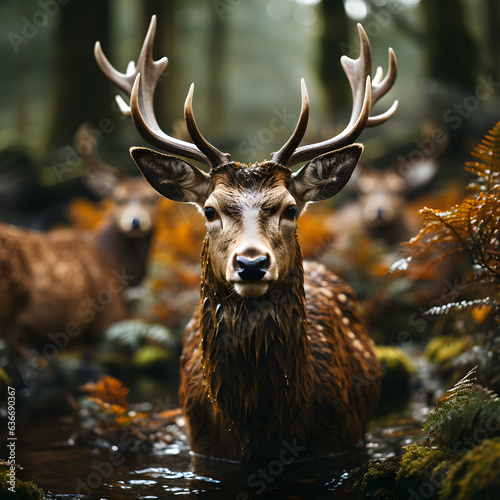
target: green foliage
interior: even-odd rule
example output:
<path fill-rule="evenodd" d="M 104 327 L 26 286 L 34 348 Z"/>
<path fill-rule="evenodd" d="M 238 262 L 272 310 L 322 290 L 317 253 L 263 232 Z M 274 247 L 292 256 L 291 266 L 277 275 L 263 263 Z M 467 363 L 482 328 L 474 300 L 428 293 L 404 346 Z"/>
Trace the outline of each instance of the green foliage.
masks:
<path fill-rule="evenodd" d="M 126 346 L 134 351 L 147 342 L 150 342 L 161 346 L 167 349 L 172 349 L 176 347 L 176 342 L 170 330 L 161 325 L 155 324 L 151 324 L 138 320 L 123 320 L 112 325 L 105 333 L 105 340 L 114 346 Z"/>
<path fill-rule="evenodd" d="M 474 393 L 474 388 L 472 376 L 475 372 L 475 368 L 469 372 L 449 390 L 447 391 L 449 395 L 444 397 L 437 402 L 435 410 L 430 413 L 422 429 L 427 430 L 433 429 L 445 420 L 448 420 L 448 413 L 455 410 L 461 410 L 473 399 Z"/>
<path fill-rule="evenodd" d="M 15 490 L 13 493 L 11 490 L 10 478 L 7 471 L 0 471 L 0 498 L 7 500 L 44 500 L 44 493 L 38 486 L 31 482 L 26 482 L 16 479 L 15 480 Z"/>
<path fill-rule="evenodd" d="M 429 414 L 423 428 L 430 431 L 425 443 L 434 446 L 445 446 L 451 448 L 455 453 L 459 453 L 478 445 L 486 439 L 490 439 L 500 435 L 500 398 L 494 393 L 474 386 L 472 377 L 475 372 L 475 368 L 451 388 L 445 397 L 437 402 L 435 410 Z"/>
<path fill-rule="evenodd" d="M 377 460 L 369 462 L 363 466 L 365 472 L 361 481 L 361 489 L 364 498 L 384 498 L 383 495 L 390 491 L 392 492 L 395 478 L 399 468 L 401 457 L 394 457 L 383 461 Z M 399 498 L 393 495 L 389 498 Z"/>
<path fill-rule="evenodd" d="M 396 461 L 392 460 L 383 462 L 375 461 L 366 466 L 367 471 L 362 479 L 362 490 L 366 496 L 380 498 L 408 498 L 409 493 L 413 492 L 423 498 L 432 499 L 496 499 L 500 490 L 500 482 L 497 471 L 500 464 L 500 399 L 495 393 L 482 389 L 474 384 L 475 367 L 448 391 L 445 397 L 437 402 L 435 410 L 430 413 L 424 425 L 424 429 L 429 431 L 427 438 L 421 445 L 414 444 L 405 448 L 405 454 Z"/>
<path fill-rule="evenodd" d="M 158 374 L 158 376 L 165 372 L 165 367 L 172 363 L 172 357 L 170 352 L 161 347 L 149 345 L 145 345 L 140 348 L 134 354 L 131 361 L 134 367 L 144 373 Z"/>
<path fill-rule="evenodd" d="M 459 338 L 447 335 L 431 339 L 427 345 L 424 354 L 427 358 L 441 365 L 446 365 L 453 362 L 456 358 L 470 347 L 471 342 L 469 338 L 465 337 Z"/>
<path fill-rule="evenodd" d="M 407 353 L 398 347 L 392 346 L 376 346 L 376 353 L 380 363 L 382 372 L 382 397 L 389 396 L 407 396 L 408 390 L 412 375 L 415 373 L 416 369 Z"/>
<path fill-rule="evenodd" d="M 144 321 L 134 319 L 121 321 L 114 324 L 106 331 L 104 339 L 100 346 L 99 361 L 115 373 L 124 376 L 131 370 L 137 370 L 155 377 L 165 377 L 172 366 L 172 353 L 177 347 L 177 342 L 171 330 L 162 325 L 148 323 Z"/>
<path fill-rule="evenodd" d="M 500 466 L 500 439 L 499 437 L 484 441 L 481 445 L 467 452 L 460 461 L 453 466 L 444 480 L 441 489 L 440 500 L 498 500 L 500 493 L 500 476 L 498 473 Z"/>
<path fill-rule="evenodd" d="M 439 448 L 435 448 L 428 446 L 420 446 L 415 444 L 406 447 L 406 451 L 401 460 L 400 467 L 396 475 L 395 480 L 398 489 L 402 491 L 413 489 L 418 490 L 422 484 L 422 478 L 427 478 L 433 487 L 432 489 L 437 496 L 439 488 L 435 487 L 441 482 L 456 459 L 451 450 L 445 447 Z"/>

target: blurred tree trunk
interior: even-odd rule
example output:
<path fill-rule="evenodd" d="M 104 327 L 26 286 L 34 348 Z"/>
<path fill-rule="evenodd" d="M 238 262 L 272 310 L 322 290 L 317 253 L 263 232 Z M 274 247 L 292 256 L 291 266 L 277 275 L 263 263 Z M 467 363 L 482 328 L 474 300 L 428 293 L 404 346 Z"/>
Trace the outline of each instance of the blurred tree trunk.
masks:
<path fill-rule="evenodd" d="M 226 56 L 225 51 L 227 40 L 227 29 L 228 21 L 221 21 L 215 7 L 210 9 L 209 43 L 208 56 L 209 58 L 207 79 L 208 83 L 208 97 L 206 111 L 207 115 L 214 127 L 214 135 L 221 133 L 221 124 L 224 128 L 225 119 L 228 115 L 227 110 L 227 102 L 225 98 L 225 87 L 224 68 Z"/>
<path fill-rule="evenodd" d="M 344 54 L 356 57 L 359 51 L 359 44 L 356 33 L 350 30 L 350 23 L 347 17 L 342 0 L 322 0 L 321 5 L 321 14 L 324 24 L 324 31 L 321 42 L 320 75 L 324 86 L 329 111 L 337 113 L 343 108 L 350 105 L 350 92 L 347 80 L 339 61 L 340 55 Z"/>
<path fill-rule="evenodd" d="M 55 39 L 55 60 L 52 84 L 52 104 L 47 122 L 47 131 L 46 144 L 49 155 L 53 155 L 53 150 L 72 143 L 74 132 L 81 123 L 87 120 L 98 126 L 101 120 L 113 114 L 110 110 L 111 96 L 111 87 L 103 84 L 103 80 L 94 59 L 93 48 L 96 41 L 100 40 L 104 47 L 109 47 L 108 40 L 109 5 L 107 0 L 87 0 L 83 2 L 69 2 L 60 6 L 59 22 Z"/>
<path fill-rule="evenodd" d="M 475 84 L 475 75 L 478 63 L 477 46 L 469 32 L 462 3 L 460 0 L 422 0 L 421 4 L 423 11 L 424 26 L 427 36 L 427 51 L 429 71 L 433 77 L 454 87 L 460 87 L 467 92 L 471 92 Z"/>
<path fill-rule="evenodd" d="M 499 24 L 500 16 L 500 3 L 496 0 L 487 0 L 486 18 L 487 22 L 486 31 L 486 39 L 489 53 L 491 54 L 491 59 L 489 62 L 490 69 L 496 76 L 497 81 L 500 77 L 500 28 Z"/>
<path fill-rule="evenodd" d="M 159 84 L 161 88 L 155 95 L 155 109 L 161 123 L 165 125 L 165 130 L 170 132 L 173 122 L 173 118 L 178 112 L 179 103 L 172 99 L 172 96 L 178 95 L 179 89 L 174 88 L 178 79 L 174 75 L 178 74 L 178 63 L 175 56 L 177 45 L 177 37 L 175 21 L 175 14 L 178 8 L 178 0 L 144 0 L 143 5 L 146 22 L 148 25 L 153 14 L 157 16 L 157 30 L 153 54 L 156 60 L 166 55 L 169 60 L 169 64 Z"/>

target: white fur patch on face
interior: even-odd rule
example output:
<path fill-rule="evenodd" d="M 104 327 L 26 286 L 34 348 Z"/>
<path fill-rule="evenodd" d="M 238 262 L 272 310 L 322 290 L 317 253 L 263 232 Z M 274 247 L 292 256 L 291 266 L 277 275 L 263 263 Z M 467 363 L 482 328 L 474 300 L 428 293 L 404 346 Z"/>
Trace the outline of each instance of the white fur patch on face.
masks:
<path fill-rule="evenodd" d="M 261 239 L 259 227 L 259 213 L 260 211 L 258 207 L 252 207 L 245 209 L 242 215 L 243 233 L 243 237 L 240 242 L 240 246 L 244 247 L 247 246 L 251 246 L 260 241 Z"/>
<path fill-rule="evenodd" d="M 226 280 L 233 284 L 236 292 L 243 297 L 248 296 L 259 296 L 263 294 L 268 290 L 269 282 L 277 279 L 278 275 L 277 263 L 272 248 L 271 249 L 264 233 L 263 235 L 260 219 L 262 215 L 260 206 L 246 206 L 241 214 L 241 225 L 236 233 L 234 239 L 236 246 L 229 256 L 225 273 Z M 245 280 L 237 263 L 240 256 L 249 259 L 253 259 L 265 257 L 267 262 L 262 266 L 263 276 L 257 281 Z"/>

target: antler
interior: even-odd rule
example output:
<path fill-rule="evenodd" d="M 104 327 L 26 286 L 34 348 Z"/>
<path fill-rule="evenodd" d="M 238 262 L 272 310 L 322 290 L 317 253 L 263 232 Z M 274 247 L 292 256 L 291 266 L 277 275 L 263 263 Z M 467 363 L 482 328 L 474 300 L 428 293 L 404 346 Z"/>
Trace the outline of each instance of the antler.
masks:
<path fill-rule="evenodd" d="M 130 96 L 130 107 L 117 95 L 117 102 L 122 113 L 132 117 L 135 126 L 143 138 L 151 144 L 167 152 L 202 162 L 212 168 L 230 161 L 230 154 L 221 152 L 205 140 L 201 134 L 195 122 L 192 104 L 194 85 L 190 88 L 185 104 L 184 113 L 187 127 L 194 144 L 172 137 L 161 130 L 156 119 L 153 105 L 154 91 L 160 77 L 168 64 L 168 60 L 165 56 L 157 61 L 153 60 L 152 51 L 156 27 L 156 16 L 153 15 L 136 66 L 133 61 L 129 63 L 126 73 L 121 73 L 114 68 L 104 54 L 101 47 L 100 42 L 96 42 L 94 53 L 99 66 L 108 79 Z"/>
<path fill-rule="evenodd" d="M 309 111 L 309 102 L 304 81 L 302 79 L 302 108 L 297 127 L 288 141 L 279 151 L 272 154 L 272 161 L 290 167 L 295 164 L 312 159 L 317 156 L 340 148 L 353 142 L 366 127 L 378 125 L 389 119 L 396 110 L 399 101 L 395 101 L 385 113 L 376 116 L 370 117 L 373 105 L 384 95 L 388 92 L 393 85 L 397 75 L 397 61 L 393 50 L 389 47 L 389 67 L 387 75 L 382 79 L 383 72 L 381 68 L 377 68 L 375 76 L 371 82 L 372 57 L 370 43 L 365 31 L 362 26 L 357 24 L 361 48 L 359 57 L 355 60 L 342 55 L 341 63 L 351 86 L 353 98 L 352 113 L 347 127 L 338 135 L 325 141 L 300 147 L 298 146 L 305 132 Z"/>

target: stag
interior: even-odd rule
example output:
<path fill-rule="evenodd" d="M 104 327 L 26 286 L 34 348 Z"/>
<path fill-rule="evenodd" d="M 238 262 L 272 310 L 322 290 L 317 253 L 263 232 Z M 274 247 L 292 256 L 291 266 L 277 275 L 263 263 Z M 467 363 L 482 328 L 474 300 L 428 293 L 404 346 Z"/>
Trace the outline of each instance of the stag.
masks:
<path fill-rule="evenodd" d="M 117 98 L 123 113 L 131 116 L 135 126 L 145 140 L 173 156 L 138 147 L 131 148 L 131 155 L 144 176 L 159 193 L 170 200 L 196 205 L 205 218 L 206 232 L 201 258 L 202 268 L 200 300 L 192 319 L 187 326 L 181 358 L 179 399 L 186 419 L 191 448 L 195 454 L 242 462 L 259 461 L 275 457 L 287 443 L 304 447 L 308 456 L 343 451 L 359 442 L 377 402 L 380 388 L 380 371 L 373 344 L 358 314 L 356 298 L 349 286 L 317 263 L 303 262 L 297 238 L 297 220 L 307 204 L 327 199 L 336 194 L 347 182 L 363 150 L 363 145 L 353 143 L 365 127 L 385 122 L 396 110 L 397 101 L 382 115 L 370 116 L 373 104 L 392 87 L 398 69 L 393 51 L 389 48 L 389 72 L 384 78 L 380 68 L 371 80 L 371 49 L 365 30 L 358 24 L 361 52 L 357 60 L 342 57 L 342 64 L 352 88 L 353 108 L 349 123 L 342 133 L 323 142 L 299 147 L 307 126 L 310 102 L 302 79 L 302 106 L 296 129 L 284 146 L 267 161 L 248 165 L 231 161 L 228 153 L 221 152 L 202 136 L 196 124 L 192 106 L 194 86 L 190 87 L 184 109 L 185 121 L 193 143 L 176 139 L 161 130 L 155 118 L 153 96 L 157 81 L 168 64 L 167 57 L 156 61 L 151 57 L 157 20 L 153 17 L 136 65 L 130 62 L 126 73 L 120 73 L 110 64 L 97 41 L 95 51 L 98 64 L 108 78 L 130 96 L 130 106 Z M 206 173 L 179 157 L 195 160 L 209 166 L 210 172 Z M 298 172 L 292 172 L 291 166 L 309 160 Z"/>
<path fill-rule="evenodd" d="M 137 285 L 145 276 L 148 253 L 152 237 L 157 193 L 140 177 L 131 177 L 100 161 L 94 150 L 96 137 L 91 128 L 84 124 L 75 134 L 75 146 L 90 170 L 84 181 L 98 197 L 110 196 L 114 201 L 114 210 L 107 222 L 99 232 L 92 232 L 74 228 L 55 229 L 44 233 L 0 223 L 0 333 L 16 342 L 27 341 L 33 345 L 55 344 L 59 349 L 78 339 L 88 343 L 101 336 L 110 324 L 128 317 L 127 305 L 122 293 L 129 286 Z"/>

